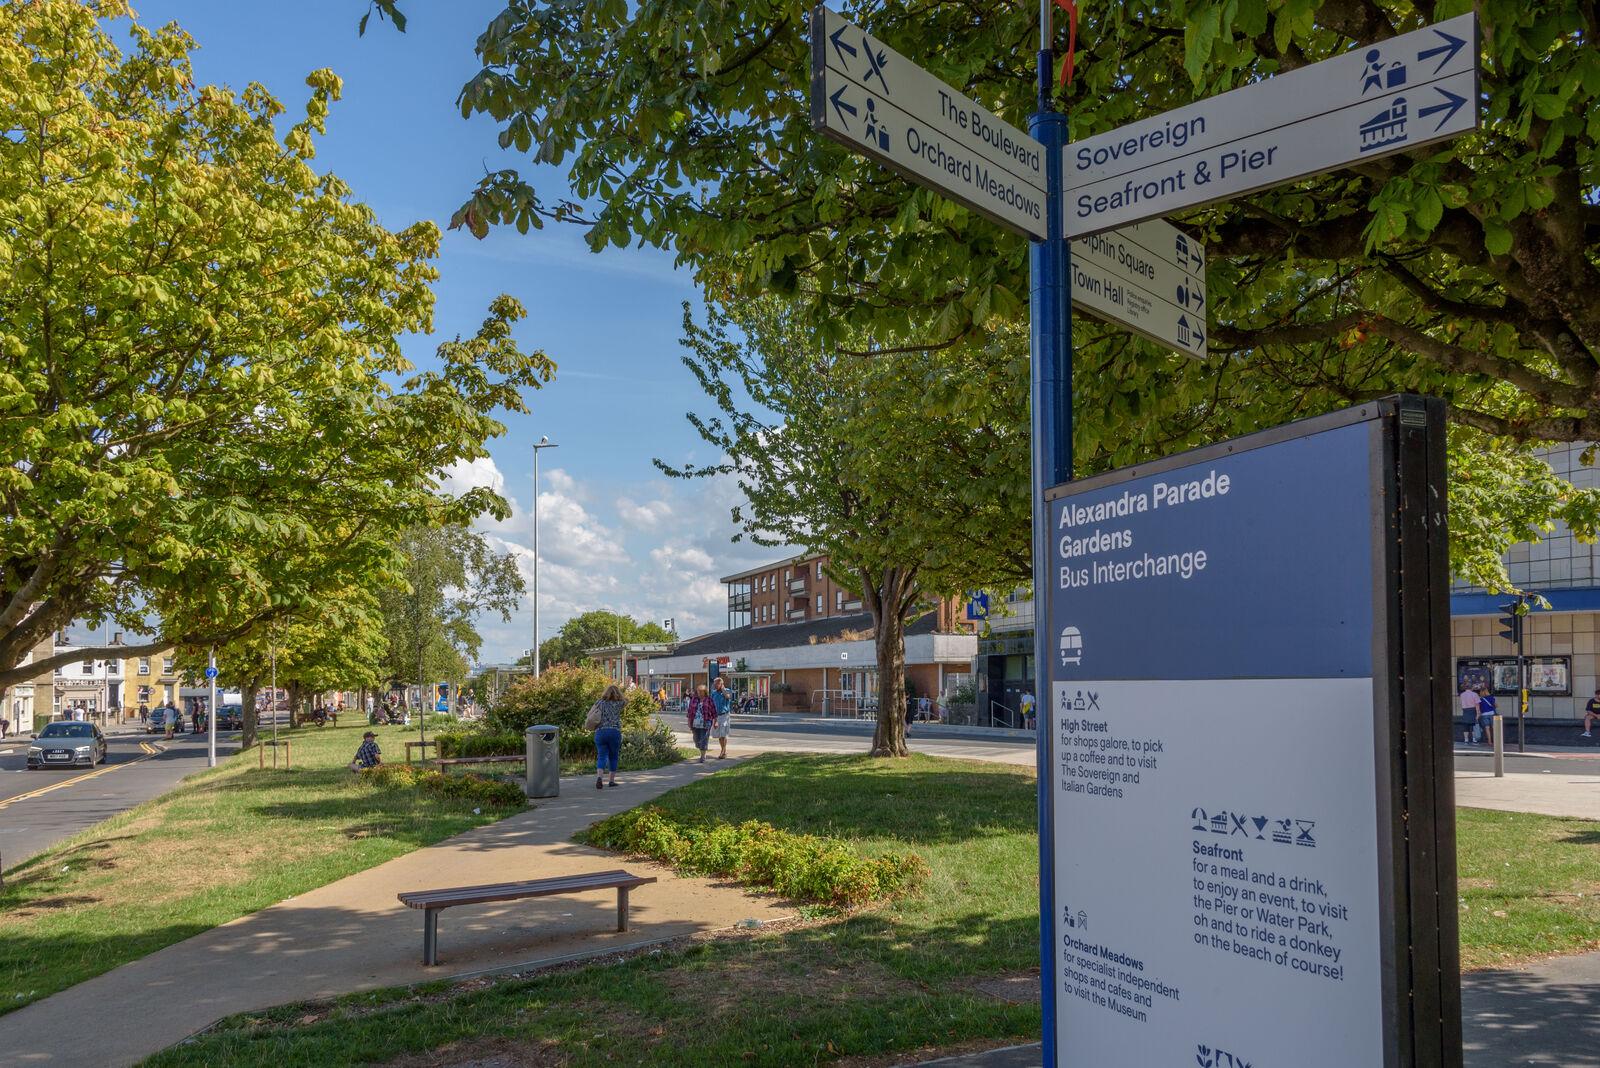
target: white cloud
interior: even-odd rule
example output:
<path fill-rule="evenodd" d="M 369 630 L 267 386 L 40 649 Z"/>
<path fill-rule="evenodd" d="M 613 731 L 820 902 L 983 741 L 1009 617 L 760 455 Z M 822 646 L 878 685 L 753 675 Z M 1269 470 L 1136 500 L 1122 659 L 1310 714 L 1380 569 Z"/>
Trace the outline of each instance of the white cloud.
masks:
<path fill-rule="evenodd" d="M 617 499 L 616 506 L 619 517 L 625 525 L 644 531 L 654 531 L 673 516 L 673 507 L 664 500 L 654 500 L 642 504 L 634 502 L 631 498 L 624 496 Z"/>
<path fill-rule="evenodd" d="M 679 635 L 690 636 L 726 627 L 726 592 L 719 577 L 783 557 L 787 550 L 734 541 L 729 509 L 743 497 L 733 479 L 720 476 L 687 486 L 660 477 L 623 487 L 594 484 L 563 468 L 544 471 L 544 491 L 539 495 L 540 545 L 538 576 L 540 638 L 550 638 L 568 618 L 596 609 L 621 612 L 643 621 L 675 620 Z M 477 525 L 497 551 L 512 554 L 529 590 L 509 623 L 493 616 L 479 620 L 485 662 L 507 662 L 523 654 L 533 642 L 532 594 L 533 584 L 532 519 L 525 500 L 509 494 L 513 514 L 505 521 L 483 520 Z M 508 480 L 491 458 L 453 466 L 443 481 L 453 493 L 481 485 L 505 493 Z"/>

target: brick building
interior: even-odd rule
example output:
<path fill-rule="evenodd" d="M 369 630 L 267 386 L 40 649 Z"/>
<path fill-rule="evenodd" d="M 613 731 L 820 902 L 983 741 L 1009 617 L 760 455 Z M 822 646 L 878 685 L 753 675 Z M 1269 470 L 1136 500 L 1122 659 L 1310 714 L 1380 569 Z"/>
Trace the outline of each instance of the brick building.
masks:
<path fill-rule="evenodd" d="M 827 714 L 865 714 L 877 708 L 878 685 L 873 622 L 859 595 L 829 574 L 827 556 L 805 555 L 781 560 L 722 578 L 727 591 L 727 629 L 661 646 L 629 646 L 591 651 L 613 674 L 677 697 L 709 679 L 713 662 L 741 693 L 754 697 L 763 709 Z M 977 643 L 972 625 L 964 619 L 964 601 L 944 600 L 906 626 L 906 676 L 914 695 L 941 696 L 968 678 Z"/>

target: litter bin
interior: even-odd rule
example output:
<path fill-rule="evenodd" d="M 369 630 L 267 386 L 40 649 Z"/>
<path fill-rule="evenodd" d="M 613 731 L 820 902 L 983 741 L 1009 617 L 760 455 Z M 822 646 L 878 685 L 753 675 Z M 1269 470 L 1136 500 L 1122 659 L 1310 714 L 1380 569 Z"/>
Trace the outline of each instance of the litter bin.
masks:
<path fill-rule="evenodd" d="M 559 737 L 559 727 L 552 725 L 534 725 L 525 730 L 526 775 L 525 794 L 531 798 L 555 797 L 559 795 L 560 762 Z"/>

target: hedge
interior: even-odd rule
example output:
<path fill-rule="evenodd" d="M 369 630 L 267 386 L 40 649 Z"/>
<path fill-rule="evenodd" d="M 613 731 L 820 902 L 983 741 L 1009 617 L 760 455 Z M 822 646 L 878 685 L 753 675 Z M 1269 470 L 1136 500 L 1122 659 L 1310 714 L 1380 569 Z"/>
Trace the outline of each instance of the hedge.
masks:
<path fill-rule="evenodd" d="M 523 755 L 525 748 L 524 735 L 509 731 L 481 730 L 446 732 L 436 736 L 439 756 L 445 758 L 512 755 Z M 671 729 L 660 727 L 655 729 L 637 729 L 624 731 L 621 761 L 622 768 L 647 766 L 656 767 L 683 759 Z M 585 732 L 563 731 L 560 740 L 562 760 L 594 760 L 597 756 L 592 734 Z"/>
<path fill-rule="evenodd" d="M 387 764 L 362 771 L 363 777 L 377 785 L 389 788 L 415 788 L 428 795 L 443 800 L 456 800 L 484 807 L 505 808 L 522 808 L 528 801 L 521 787 L 513 783 L 473 774 L 453 775 L 437 770 L 428 770 L 404 764 Z"/>
<path fill-rule="evenodd" d="M 730 877 L 748 885 L 772 888 L 790 899 L 841 906 L 858 906 L 903 895 L 919 887 L 929 872 L 926 862 L 915 853 L 891 853 L 865 858 L 837 839 L 786 832 L 762 821 L 686 823 L 655 806 L 644 806 L 608 818 L 590 826 L 583 839 L 591 845 L 660 860 L 687 874 Z"/>

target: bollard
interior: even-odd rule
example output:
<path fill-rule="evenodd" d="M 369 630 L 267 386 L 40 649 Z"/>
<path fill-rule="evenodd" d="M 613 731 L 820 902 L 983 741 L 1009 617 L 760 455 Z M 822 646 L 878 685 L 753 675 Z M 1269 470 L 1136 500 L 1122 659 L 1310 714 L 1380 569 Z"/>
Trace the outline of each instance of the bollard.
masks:
<path fill-rule="evenodd" d="M 1492 717 L 1491 723 L 1493 751 L 1493 773 L 1495 777 L 1504 777 L 1504 756 L 1503 717 L 1497 714 Z"/>

